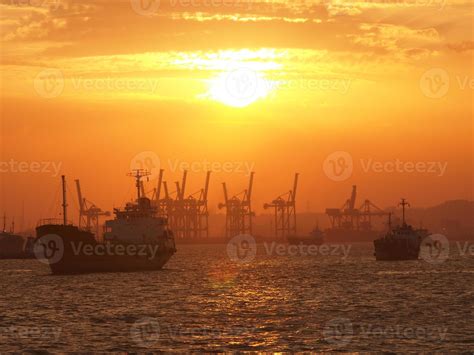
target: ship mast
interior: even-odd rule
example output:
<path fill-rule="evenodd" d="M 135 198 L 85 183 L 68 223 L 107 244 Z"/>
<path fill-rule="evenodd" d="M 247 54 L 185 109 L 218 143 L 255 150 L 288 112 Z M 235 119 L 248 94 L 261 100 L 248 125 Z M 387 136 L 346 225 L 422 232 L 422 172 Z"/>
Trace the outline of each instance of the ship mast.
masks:
<path fill-rule="evenodd" d="M 5 234 L 6 230 L 6 222 L 7 216 L 6 218 L 6 213 L 4 213 L 3 220 L 3 231 Z"/>
<path fill-rule="evenodd" d="M 401 204 L 402 208 L 402 213 L 403 223 L 404 227 L 406 225 L 405 216 L 405 207 L 410 207 L 410 205 L 406 200 L 405 198 L 402 198 L 401 203 L 400 202 L 399 207 Z"/>
<path fill-rule="evenodd" d="M 62 203 L 63 211 L 63 221 L 64 225 L 67 225 L 67 210 L 66 191 L 66 179 L 64 175 L 62 175 L 62 183 L 63 201 L 63 205 Z"/>
<path fill-rule="evenodd" d="M 137 202 L 142 197 L 141 194 L 142 185 L 141 182 L 142 177 L 146 177 L 152 174 L 146 170 L 142 169 L 135 169 L 130 173 L 129 172 L 128 176 L 134 177 L 136 181 L 137 197 Z"/>

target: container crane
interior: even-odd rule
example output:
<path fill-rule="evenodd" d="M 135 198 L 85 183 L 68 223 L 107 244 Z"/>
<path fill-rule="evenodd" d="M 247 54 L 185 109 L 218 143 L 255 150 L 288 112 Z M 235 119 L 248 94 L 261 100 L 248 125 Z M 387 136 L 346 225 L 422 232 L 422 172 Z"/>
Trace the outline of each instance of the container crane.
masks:
<path fill-rule="evenodd" d="M 297 172 L 294 178 L 293 188 L 288 192 L 279 196 L 270 203 L 263 204 L 264 209 L 274 208 L 274 233 L 277 238 L 286 238 L 287 236 L 296 234 L 296 197 L 299 175 Z"/>

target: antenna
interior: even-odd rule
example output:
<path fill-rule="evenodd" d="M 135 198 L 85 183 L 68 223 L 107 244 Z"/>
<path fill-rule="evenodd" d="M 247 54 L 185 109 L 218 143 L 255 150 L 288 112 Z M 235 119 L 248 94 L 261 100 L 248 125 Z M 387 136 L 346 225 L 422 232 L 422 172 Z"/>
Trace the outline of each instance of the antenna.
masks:
<path fill-rule="evenodd" d="M 405 216 L 405 208 L 407 207 L 411 207 L 409 203 L 407 202 L 405 198 L 402 198 L 400 204 L 399 202 L 399 206 L 402 206 L 402 211 L 403 223 L 404 227 L 406 225 Z"/>
<path fill-rule="evenodd" d="M 66 178 L 63 174 L 62 177 L 62 181 L 63 199 L 63 205 L 62 203 L 63 210 L 63 219 L 64 225 L 67 225 L 67 210 L 66 191 Z"/>
<path fill-rule="evenodd" d="M 134 177 L 136 181 L 137 195 L 137 199 L 138 201 L 141 197 L 141 180 L 143 177 L 147 177 L 152 174 L 146 170 L 142 169 L 134 169 L 128 174 L 127 175 L 131 177 Z"/>

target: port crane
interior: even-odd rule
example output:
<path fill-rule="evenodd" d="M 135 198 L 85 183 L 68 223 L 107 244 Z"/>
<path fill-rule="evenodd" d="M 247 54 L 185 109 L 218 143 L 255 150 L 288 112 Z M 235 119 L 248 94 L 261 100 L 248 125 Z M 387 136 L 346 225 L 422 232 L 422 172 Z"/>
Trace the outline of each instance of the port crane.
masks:
<path fill-rule="evenodd" d="M 204 187 L 196 192 L 186 196 L 186 191 L 188 175 L 188 171 L 183 171 L 183 176 L 181 182 L 177 181 L 175 183 L 176 191 L 170 193 L 167 182 L 163 181 L 164 171 L 160 170 L 157 187 L 155 191 L 154 202 L 157 207 L 160 214 L 167 217 L 171 228 L 178 239 L 192 239 L 205 237 L 209 237 L 209 232 L 208 219 L 209 215 L 208 208 L 208 195 L 211 172 L 207 171 Z M 161 198 L 161 191 L 163 187 L 164 193 L 164 198 Z M 170 196 L 174 193 L 174 197 Z"/>
<path fill-rule="evenodd" d="M 90 231 L 95 233 L 97 239 L 100 235 L 99 228 L 99 218 L 103 216 L 107 217 L 111 215 L 111 213 L 107 211 L 104 211 L 98 207 L 93 203 L 89 201 L 83 197 L 80 182 L 80 180 L 75 180 L 78 197 L 79 205 L 79 227 L 85 227 Z"/>
<path fill-rule="evenodd" d="M 252 219 L 255 214 L 252 210 L 251 200 L 255 173 L 251 171 L 248 188 L 236 195 L 229 198 L 227 184 L 223 182 L 224 203 L 220 203 L 218 206 L 219 209 L 226 209 L 226 238 L 230 238 L 242 234 L 252 234 Z"/>
<path fill-rule="evenodd" d="M 296 222 L 296 195 L 299 175 L 297 172 L 295 175 L 292 189 L 286 193 L 279 196 L 270 203 L 267 203 L 263 206 L 265 210 L 273 208 L 274 210 L 274 233 L 277 238 L 285 238 L 290 235 L 295 235 L 297 227 Z"/>
<path fill-rule="evenodd" d="M 372 230 L 372 221 L 373 217 L 381 217 L 388 216 L 388 213 L 384 211 L 367 199 L 357 208 L 356 205 L 357 187 L 355 184 L 352 188 L 351 197 L 345 202 L 341 208 L 329 208 L 325 210 L 330 220 L 332 229 L 353 230 L 365 230 L 367 231 Z"/>

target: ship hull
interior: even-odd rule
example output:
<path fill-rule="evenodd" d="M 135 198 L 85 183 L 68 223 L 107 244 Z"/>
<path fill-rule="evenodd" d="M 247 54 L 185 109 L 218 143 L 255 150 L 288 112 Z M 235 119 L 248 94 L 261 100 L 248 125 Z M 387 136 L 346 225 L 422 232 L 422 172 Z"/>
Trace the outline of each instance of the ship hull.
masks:
<path fill-rule="evenodd" d="M 23 259 L 30 259 L 34 257 L 31 253 L 29 253 L 25 250 L 27 241 L 23 237 L 11 234 L 0 234 L 0 260 Z"/>
<path fill-rule="evenodd" d="M 152 259 L 145 258 L 140 258 L 129 256 L 78 256 L 74 255 L 70 256 L 66 256 L 59 262 L 50 265 L 51 271 L 54 275 L 76 274 L 93 273 L 116 272 L 129 272 L 148 271 L 161 270 L 166 263 L 170 260 L 174 253 L 164 254 L 162 253 Z"/>
<path fill-rule="evenodd" d="M 414 260 L 418 260 L 420 251 L 420 244 L 407 241 L 408 240 L 393 240 L 389 241 L 382 239 L 374 241 L 375 252 L 374 254 L 377 261 L 397 261 Z"/>
<path fill-rule="evenodd" d="M 96 241 L 93 234 L 88 232 L 82 231 L 73 226 L 53 225 L 45 225 L 37 228 L 37 240 L 41 246 L 41 238 L 48 235 L 53 235 L 58 237 L 55 248 L 60 251 L 60 257 L 56 258 L 55 256 L 45 257 L 50 267 L 52 274 L 59 275 L 110 272 L 130 272 L 160 270 L 170 259 L 176 251 L 173 240 L 169 243 L 161 243 L 142 245 L 127 243 L 118 243 L 110 244 L 100 243 Z M 123 252 L 112 255 L 106 252 L 112 246 L 114 251 L 119 248 Z M 136 251 L 132 254 L 126 255 L 125 250 L 129 250 L 130 246 Z M 89 252 L 94 251 L 100 250 L 100 253 L 96 252 Z M 90 251 L 85 255 L 86 249 Z"/>

